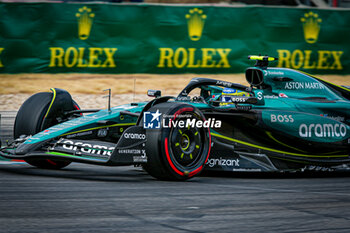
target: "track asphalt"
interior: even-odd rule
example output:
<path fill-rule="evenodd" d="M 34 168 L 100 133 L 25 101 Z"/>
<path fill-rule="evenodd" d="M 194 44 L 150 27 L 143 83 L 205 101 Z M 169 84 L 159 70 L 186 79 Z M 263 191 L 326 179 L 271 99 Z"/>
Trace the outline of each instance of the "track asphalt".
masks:
<path fill-rule="evenodd" d="M 24 163 L 8 163 L 0 162 L 0 232 L 152 232 L 350 232 L 350 172 L 327 173 L 323 172 L 313 173 L 279 174 L 222 174 L 215 176 L 204 175 L 185 182 L 167 182 L 155 180 L 141 169 L 132 167 L 105 167 L 73 163 L 60 171 L 38 169 Z M 3 141 L 10 137 L 15 113 L 11 112 L 2 112 L 1 135 Z"/>

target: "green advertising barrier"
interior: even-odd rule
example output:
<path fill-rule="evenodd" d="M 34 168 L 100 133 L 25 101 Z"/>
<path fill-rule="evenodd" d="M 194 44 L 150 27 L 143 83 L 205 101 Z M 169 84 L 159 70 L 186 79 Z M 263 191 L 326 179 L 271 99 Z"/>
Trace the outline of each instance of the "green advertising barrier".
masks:
<path fill-rule="evenodd" d="M 193 6 L 148 5 L 92 4 L 27 3 L 0 3 L 0 73 L 46 73 L 77 72 L 102 73 L 240 73 L 253 63 L 247 60 L 247 55 L 258 54 L 274 56 L 279 58 L 276 66 L 299 69 L 312 73 L 350 74 L 350 11 L 311 8 L 247 7 Z"/>

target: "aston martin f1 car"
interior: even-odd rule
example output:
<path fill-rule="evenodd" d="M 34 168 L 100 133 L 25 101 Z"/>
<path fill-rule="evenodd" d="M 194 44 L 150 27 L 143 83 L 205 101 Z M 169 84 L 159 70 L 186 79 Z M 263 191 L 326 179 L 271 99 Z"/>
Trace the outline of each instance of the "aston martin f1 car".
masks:
<path fill-rule="evenodd" d="M 81 110 L 68 92 L 62 89 L 52 88 L 51 92 L 37 93 L 24 102 L 17 114 L 14 127 L 14 141 L 0 150 L 0 155 L 7 158 L 24 160 L 30 164 L 40 168 L 59 169 L 73 162 L 115 166 L 130 165 L 140 165 L 151 175 L 159 179 L 168 180 L 185 180 L 199 174 L 204 169 L 216 171 L 290 171 L 299 170 L 309 166 L 318 166 L 327 168 L 350 164 L 350 88 L 330 83 L 311 75 L 291 69 L 268 67 L 268 63 L 276 58 L 265 56 L 249 56 L 249 59 L 256 60 L 255 66 L 247 69 L 245 73 L 249 86 L 218 80 L 202 78 L 193 78 L 177 97 L 163 96 L 156 90 L 149 90 L 147 95 L 155 97 L 151 102 L 132 103 L 102 110 Z"/>

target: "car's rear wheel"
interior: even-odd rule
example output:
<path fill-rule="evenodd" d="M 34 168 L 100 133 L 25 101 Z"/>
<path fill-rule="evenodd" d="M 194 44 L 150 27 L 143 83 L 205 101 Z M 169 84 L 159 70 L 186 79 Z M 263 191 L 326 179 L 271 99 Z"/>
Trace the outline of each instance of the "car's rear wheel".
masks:
<path fill-rule="evenodd" d="M 41 131 L 58 123 L 56 120 L 50 120 L 49 123 L 44 125 L 44 119 L 47 112 L 49 108 L 52 98 L 52 93 L 45 92 L 41 92 L 33 95 L 24 102 L 20 108 L 16 116 L 14 127 L 14 138 L 18 138 L 22 135 L 33 135 Z M 26 159 L 25 161 L 29 164 L 39 168 L 50 169 L 59 169 L 68 166 L 71 162 L 54 159 Z M 74 101 L 74 107 L 78 109 L 80 108 Z"/>
<path fill-rule="evenodd" d="M 151 107 L 147 112 L 155 112 L 159 111 L 162 115 L 163 120 L 160 129 L 148 129 L 146 132 L 147 137 L 146 152 L 149 161 L 144 165 L 144 169 L 151 175 L 162 180 L 186 180 L 200 173 L 206 163 L 210 152 L 211 140 L 209 128 L 199 127 L 195 124 L 188 124 L 187 122 L 205 121 L 205 117 L 198 109 L 191 105 L 182 103 L 167 102 Z"/>

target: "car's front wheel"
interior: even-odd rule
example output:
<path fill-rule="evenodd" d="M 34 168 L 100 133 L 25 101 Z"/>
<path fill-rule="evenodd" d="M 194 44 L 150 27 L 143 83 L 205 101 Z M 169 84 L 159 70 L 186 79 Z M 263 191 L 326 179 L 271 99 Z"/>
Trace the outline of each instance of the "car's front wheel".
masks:
<path fill-rule="evenodd" d="M 199 127 L 203 124 L 197 124 L 197 121 L 205 122 L 205 117 L 198 109 L 191 105 L 182 103 L 166 102 L 151 107 L 148 112 L 152 113 L 161 112 L 160 120 L 162 126 L 158 129 L 147 129 L 146 133 L 147 137 L 146 152 L 149 161 L 144 165 L 144 169 L 151 175 L 162 180 L 186 180 L 198 174 L 202 171 L 210 153 L 211 139 L 209 128 Z"/>
<path fill-rule="evenodd" d="M 24 102 L 20 108 L 16 116 L 14 127 L 14 138 L 18 138 L 22 135 L 33 135 L 41 131 L 58 123 L 57 121 L 53 120 L 49 121 L 49 124 L 44 124 L 44 120 L 48 112 L 52 98 L 53 94 L 46 92 L 42 92 L 33 95 Z M 49 169 L 59 169 L 68 166 L 71 162 L 61 160 L 53 159 L 26 159 L 25 161 L 29 164 L 36 167 L 40 168 Z M 79 109 L 79 106 L 73 101 L 74 108 Z"/>

